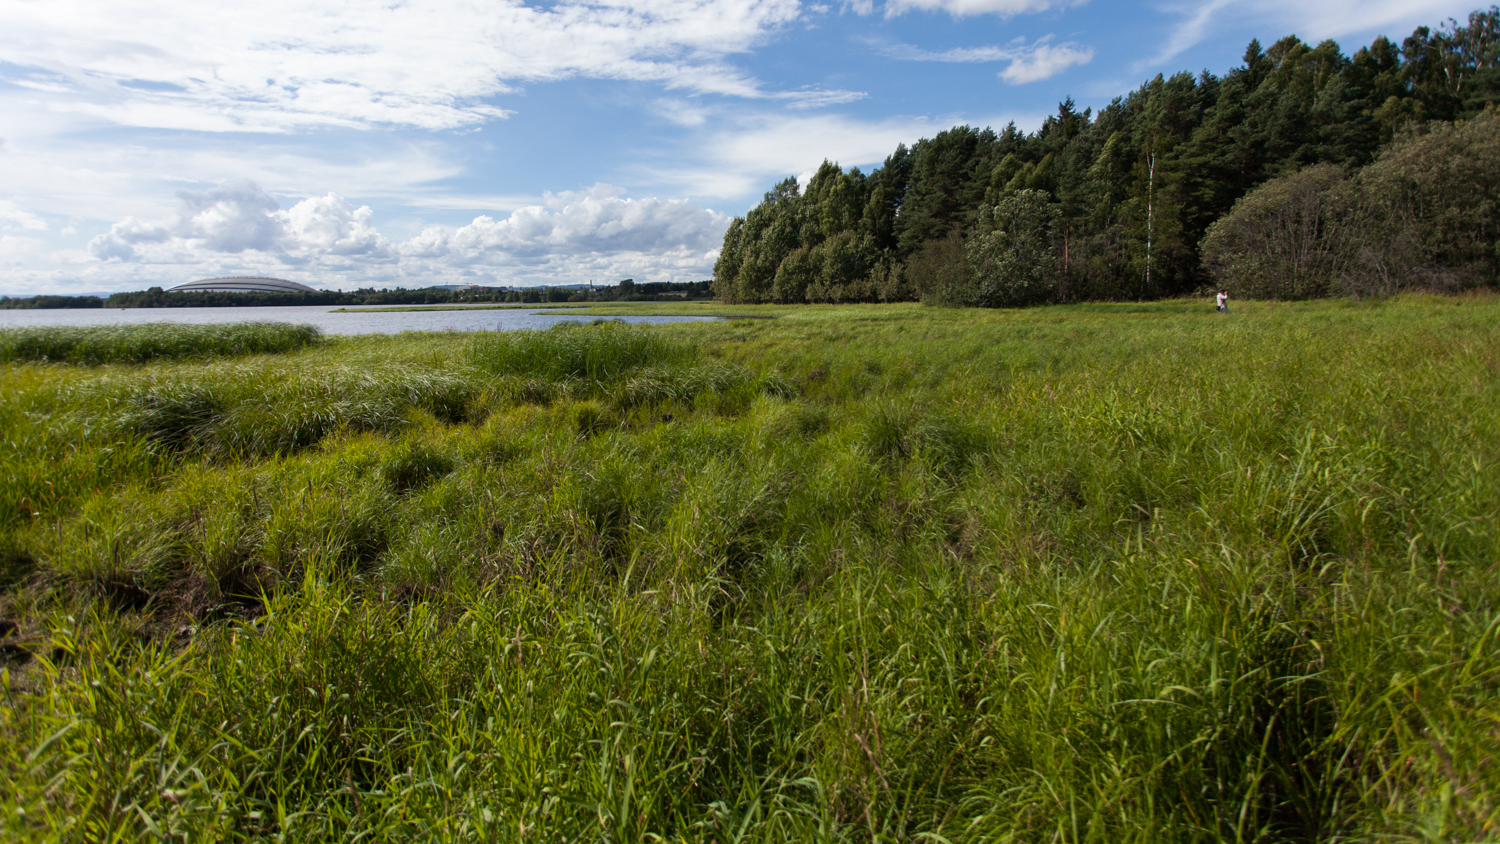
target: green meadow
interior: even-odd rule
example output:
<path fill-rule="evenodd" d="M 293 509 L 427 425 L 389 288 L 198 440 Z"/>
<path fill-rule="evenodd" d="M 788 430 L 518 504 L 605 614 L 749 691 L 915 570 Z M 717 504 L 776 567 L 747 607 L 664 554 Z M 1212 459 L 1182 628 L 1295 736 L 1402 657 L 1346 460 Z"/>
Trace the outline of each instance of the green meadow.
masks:
<path fill-rule="evenodd" d="M 0 838 L 9 841 L 1209 842 L 1484 841 L 1500 835 L 1500 296 L 1236 304 L 1226 318 L 1200 300 L 958 311 L 910 305 L 736 308 L 733 321 L 637 327 L 605 322 L 536 332 L 339 337 L 264 325 L 0 333 Z"/>

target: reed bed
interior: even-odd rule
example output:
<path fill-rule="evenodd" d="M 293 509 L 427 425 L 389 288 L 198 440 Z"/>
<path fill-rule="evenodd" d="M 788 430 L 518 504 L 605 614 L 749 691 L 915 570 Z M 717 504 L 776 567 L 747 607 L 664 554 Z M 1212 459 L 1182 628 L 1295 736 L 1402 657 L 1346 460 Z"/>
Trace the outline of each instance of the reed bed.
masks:
<path fill-rule="evenodd" d="M 627 372 L 652 365 L 689 362 L 698 356 L 698 349 L 664 334 L 633 328 L 623 323 L 599 319 L 589 324 L 561 323 L 546 331 L 486 333 L 475 338 L 469 352 L 474 363 L 494 373 L 525 376 L 553 381 L 574 380 L 611 381 Z"/>
<path fill-rule="evenodd" d="M 320 341 L 321 333 L 315 326 L 265 322 L 208 325 L 190 325 L 171 323 L 153 323 L 137 325 L 80 327 L 43 327 L 0 330 L 0 362 L 49 361 L 88 365 L 115 364 L 137 364 L 157 360 L 196 360 L 262 354 L 281 354 L 305 348 Z"/>
<path fill-rule="evenodd" d="M 600 325 L 521 335 L 342 339 L 265 361 L 161 364 L 126 372 L 11 365 L 1 400 L 5 617 L 12 619 L 0 712 L 0 834 L 18 840 L 421 841 L 1487 841 L 1500 825 L 1500 648 L 1499 301 L 1414 298 L 1370 303 L 1242 304 L 1232 320 L 1170 304 L 959 313 L 908 307 L 808 308 L 771 320 L 642 328 Z"/>

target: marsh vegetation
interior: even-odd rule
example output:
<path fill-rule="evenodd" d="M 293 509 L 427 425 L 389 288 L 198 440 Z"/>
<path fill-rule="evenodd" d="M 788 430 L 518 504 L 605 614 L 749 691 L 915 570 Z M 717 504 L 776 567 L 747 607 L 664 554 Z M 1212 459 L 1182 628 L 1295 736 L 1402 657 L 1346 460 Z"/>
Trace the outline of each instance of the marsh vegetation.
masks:
<path fill-rule="evenodd" d="M 881 306 L 780 308 L 775 319 L 637 327 L 606 323 L 525 333 L 340 337 L 214 354 L 145 355 L 86 336 L 69 345 L 122 350 L 85 356 L 13 354 L 0 370 L 0 580 L 6 626 L 0 730 L 0 836 L 10 840 L 356 841 L 1203 841 L 1486 840 L 1500 824 L 1500 639 L 1500 299 L 1476 297 L 1238 305 L 1232 319 L 1186 302 L 987 311 Z"/>

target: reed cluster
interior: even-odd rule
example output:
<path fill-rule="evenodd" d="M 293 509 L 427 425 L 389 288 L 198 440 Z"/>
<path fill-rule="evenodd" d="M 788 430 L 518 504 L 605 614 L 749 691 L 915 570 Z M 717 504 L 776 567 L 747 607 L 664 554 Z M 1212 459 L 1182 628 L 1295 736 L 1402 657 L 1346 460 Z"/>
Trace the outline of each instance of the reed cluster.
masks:
<path fill-rule="evenodd" d="M 0 832 L 19 840 L 1064 841 L 1483 840 L 1500 825 L 1500 735 L 1493 727 L 1500 682 L 1499 300 L 1404 298 L 1379 303 L 1241 304 L 1232 320 L 1174 302 L 975 313 L 899 307 L 803 308 L 774 320 L 648 327 L 602 324 L 526 334 L 338 338 L 280 357 L 120 368 L 15 364 L 0 372 L 0 550 L 10 637 L 0 718 Z"/>
<path fill-rule="evenodd" d="M 194 325 L 167 323 L 85 327 L 58 326 L 0 330 L 0 362 L 51 361 L 90 365 L 114 363 L 133 364 L 156 360 L 201 359 L 290 352 L 317 343 L 322 335 L 315 326 L 268 322 Z"/>

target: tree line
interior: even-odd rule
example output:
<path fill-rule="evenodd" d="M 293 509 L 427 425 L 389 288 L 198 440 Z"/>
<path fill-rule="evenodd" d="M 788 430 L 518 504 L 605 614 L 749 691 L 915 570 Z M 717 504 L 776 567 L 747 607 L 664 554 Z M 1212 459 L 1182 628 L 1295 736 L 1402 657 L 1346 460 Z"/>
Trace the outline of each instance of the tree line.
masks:
<path fill-rule="evenodd" d="M 0 310 L 45 309 L 64 309 L 103 308 L 103 300 L 95 296 L 38 295 L 30 297 L 18 297 L 0 296 Z"/>
<path fill-rule="evenodd" d="M 1214 284 L 1241 295 L 1299 297 L 1426 288 L 1453 289 L 1496 284 L 1496 208 L 1500 203 L 1500 119 L 1500 9 L 1494 6 L 1435 28 L 1420 27 L 1398 45 L 1383 35 L 1348 57 L 1333 40 L 1310 46 L 1291 35 L 1266 48 L 1251 40 L 1240 65 L 1221 77 L 1208 73 L 1158 76 L 1095 113 L 1067 99 L 1034 133 L 959 126 L 897 150 L 869 174 L 825 161 L 805 186 L 788 177 L 728 229 L 714 272 L 714 295 L 729 302 L 925 301 L 953 305 L 1017 305 L 1046 301 L 1143 299 L 1188 294 Z"/>
<path fill-rule="evenodd" d="M 685 282 L 636 282 L 632 279 L 625 279 L 614 285 L 529 288 L 516 289 L 508 292 L 503 300 L 508 302 L 539 303 L 637 301 L 676 301 L 713 298 L 712 280 Z"/>
<path fill-rule="evenodd" d="M 140 291 L 114 293 L 103 299 L 95 296 L 68 296 L 0 297 L 0 309 L 209 307 L 430 305 L 494 303 L 536 303 L 634 301 L 681 301 L 685 299 L 704 299 L 712 297 L 712 281 L 636 283 L 632 278 L 611 285 L 514 288 L 477 287 L 453 289 L 439 287 L 382 289 L 364 288 L 353 291 L 267 292 L 237 291 L 172 291 L 156 286 Z"/>

